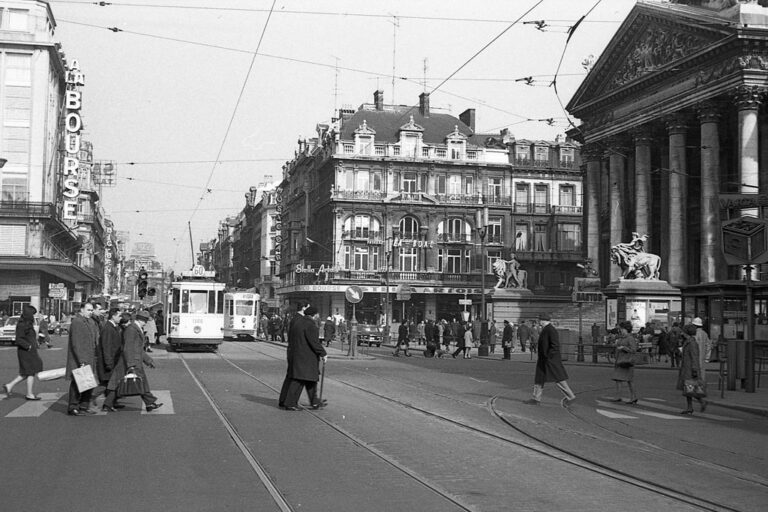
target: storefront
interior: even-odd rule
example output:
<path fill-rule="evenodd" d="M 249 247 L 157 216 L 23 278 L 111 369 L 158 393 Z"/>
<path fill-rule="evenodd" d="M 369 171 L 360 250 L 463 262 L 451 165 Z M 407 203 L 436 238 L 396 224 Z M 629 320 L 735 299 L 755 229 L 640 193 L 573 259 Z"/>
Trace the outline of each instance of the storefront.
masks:
<path fill-rule="evenodd" d="M 722 335 L 725 339 L 733 339 L 742 340 L 746 338 L 748 314 L 746 298 L 746 281 L 730 280 L 689 287 L 683 291 L 683 312 L 685 322 L 689 322 L 695 317 L 701 318 L 711 339 L 716 340 Z M 764 282 L 752 282 L 754 332 L 756 340 L 768 340 L 768 285 Z"/>

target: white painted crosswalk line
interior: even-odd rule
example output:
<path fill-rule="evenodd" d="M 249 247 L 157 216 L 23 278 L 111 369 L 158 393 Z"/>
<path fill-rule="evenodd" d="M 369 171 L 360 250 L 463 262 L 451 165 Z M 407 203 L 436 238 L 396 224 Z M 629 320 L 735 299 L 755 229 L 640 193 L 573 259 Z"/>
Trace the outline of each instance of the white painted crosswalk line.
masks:
<path fill-rule="evenodd" d="M 638 416 L 647 416 L 676 421 L 679 420 L 690 420 L 691 418 L 686 416 L 665 414 L 653 412 L 637 408 L 628 409 L 627 407 L 623 407 L 617 403 L 607 402 L 596 400 L 599 406 L 615 410 L 619 410 L 624 413 L 628 412 L 635 416 L 629 416 L 626 418 L 638 419 Z"/>
<path fill-rule="evenodd" d="M 614 419 L 637 419 L 637 417 L 635 416 L 631 416 L 612 412 L 597 408 L 596 411 L 600 414 L 609 418 Z"/>
<path fill-rule="evenodd" d="M 160 408 L 148 413 L 145 408 L 142 408 L 141 415 L 164 415 L 175 414 L 172 400 L 170 390 L 152 390 L 152 392 L 157 398 L 157 402 L 164 404 Z"/>
<path fill-rule="evenodd" d="M 684 416 L 679 414 L 680 408 L 662 404 L 663 400 L 653 399 L 641 400 L 637 403 L 646 409 L 634 408 L 629 409 L 627 404 L 596 400 L 597 404 L 602 407 L 625 412 L 629 412 L 633 414 L 671 420 L 686 420 L 691 419 L 691 416 Z M 719 421 L 738 422 L 742 421 L 741 419 L 705 413 L 695 413 L 694 417 L 703 418 Z M 649 408 L 664 412 L 657 412 L 646 410 Z M 666 414 L 668 412 L 673 414 Z"/>
<path fill-rule="evenodd" d="M 6 415 L 7 418 L 22 417 L 39 417 L 45 412 L 66 393 L 37 393 L 41 400 L 37 401 L 27 401 Z"/>

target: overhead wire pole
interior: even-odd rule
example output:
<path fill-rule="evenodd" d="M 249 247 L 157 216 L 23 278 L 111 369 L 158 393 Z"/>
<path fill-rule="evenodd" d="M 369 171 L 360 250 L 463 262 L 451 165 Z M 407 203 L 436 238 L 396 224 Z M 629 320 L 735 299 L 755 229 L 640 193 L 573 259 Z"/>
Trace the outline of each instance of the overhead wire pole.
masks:
<path fill-rule="evenodd" d="M 192 266 L 196 265 L 195 264 L 195 260 L 194 249 L 192 233 L 191 228 L 191 221 L 188 221 L 189 238 L 190 242 L 191 256 Z"/>

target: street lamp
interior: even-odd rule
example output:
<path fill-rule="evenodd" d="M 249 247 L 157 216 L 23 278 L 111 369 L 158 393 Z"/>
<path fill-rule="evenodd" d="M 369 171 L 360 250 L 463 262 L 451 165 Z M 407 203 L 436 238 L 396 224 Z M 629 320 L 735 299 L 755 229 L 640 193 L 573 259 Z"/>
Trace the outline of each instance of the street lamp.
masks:
<path fill-rule="evenodd" d="M 483 341 L 487 340 L 487 327 L 486 304 L 485 296 L 486 292 L 485 286 L 486 268 L 485 242 L 488 226 L 488 218 L 489 212 L 488 207 L 484 207 L 476 211 L 476 226 L 481 245 L 481 312 L 480 310 L 481 318 L 481 336 L 480 344 L 484 345 Z"/>
<path fill-rule="evenodd" d="M 385 315 L 384 338 L 385 344 L 389 344 L 391 340 L 390 326 L 391 322 L 390 307 L 390 281 L 391 259 L 393 251 L 394 239 L 397 233 L 397 228 L 393 228 L 393 235 L 386 238 L 385 253 L 385 284 L 386 288 L 385 303 Z"/>

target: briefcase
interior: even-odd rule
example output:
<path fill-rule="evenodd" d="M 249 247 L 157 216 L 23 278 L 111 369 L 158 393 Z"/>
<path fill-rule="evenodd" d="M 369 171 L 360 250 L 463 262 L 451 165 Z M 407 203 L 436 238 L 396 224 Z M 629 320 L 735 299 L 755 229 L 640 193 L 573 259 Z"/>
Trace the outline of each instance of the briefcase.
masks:
<path fill-rule="evenodd" d="M 120 382 L 117 389 L 117 396 L 129 396 L 142 395 L 144 392 L 144 388 L 142 378 L 138 375 L 132 373 L 126 375 Z"/>

